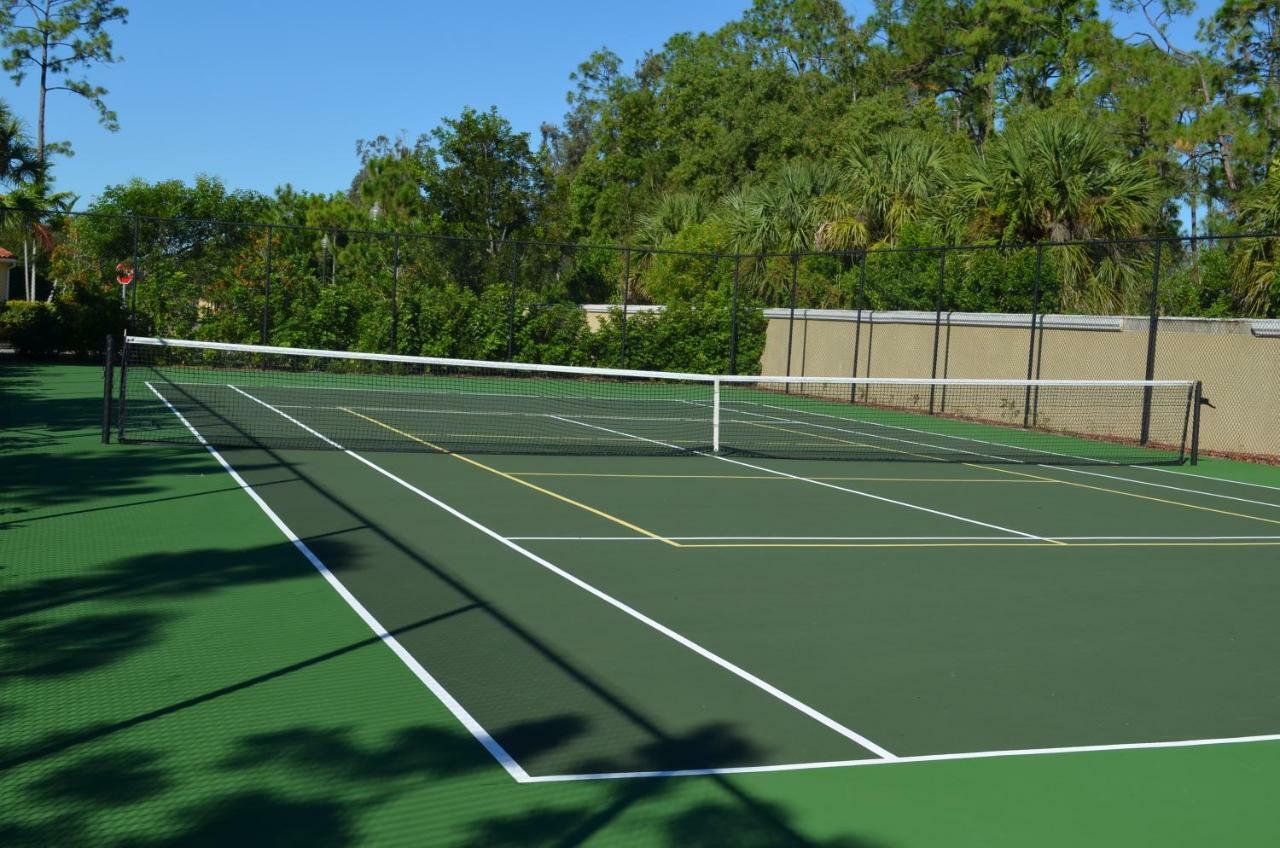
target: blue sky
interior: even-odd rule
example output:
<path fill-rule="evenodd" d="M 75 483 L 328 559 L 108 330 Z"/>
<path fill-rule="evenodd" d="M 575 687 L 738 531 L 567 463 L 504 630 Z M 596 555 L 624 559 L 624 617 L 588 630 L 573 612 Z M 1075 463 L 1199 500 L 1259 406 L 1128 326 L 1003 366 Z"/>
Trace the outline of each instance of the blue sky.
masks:
<path fill-rule="evenodd" d="M 67 93 L 51 94 L 47 128 L 50 139 L 71 139 L 77 154 L 56 164 L 57 187 L 80 195 L 81 210 L 106 186 L 138 177 L 151 181 L 210 173 L 233 187 L 270 192 L 286 182 L 305 190 L 328 192 L 345 188 L 356 169 L 355 140 L 404 131 L 412 139 L 468 105 L 483 109 L 493 105 L 536 144 L 540 123 L 562 118 L 570 72 L 595 49 L 606 44 L 630 63 L 677 31 L 713 29 L 738 16 L 751 0 L 657 0 L 625 5 L 595 0 L 545 0 L 541 3 L 490 0 L 486 3 L 386 0 L 366 6 L 329 0 L 275 0 L 253 4 L 175 0 L 120 0 L 131 10 L 130 24 L 114 29 L 120 64 L 91 70 L 91 80 L 109 89 L 108 104 L 119 113 L 121 130 L 113 135 L 98 127 L 92 107 Z M 0 77 L 0 95 L 34 127 L 36 91 L 29 81 L 19 89 Z M 871 3 L 845 3 L 861 18 Z"/>

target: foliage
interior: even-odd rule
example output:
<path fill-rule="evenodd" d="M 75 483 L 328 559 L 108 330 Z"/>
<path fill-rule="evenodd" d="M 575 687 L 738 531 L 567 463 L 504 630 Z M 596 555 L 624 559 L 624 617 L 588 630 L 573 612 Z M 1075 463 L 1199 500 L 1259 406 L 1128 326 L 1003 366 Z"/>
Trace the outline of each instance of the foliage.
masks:
<path fill-rule="evenodd" d="M 32 356 L 46 356 L 59 353 L 68 353 L 85 356 L 100 352 L 107 334 L 118 336 L 125 323 L 124 313 L 116 293 L 100 290 L 77 289 L 49 301 L 10 301 L 0 315 L 0 336 L 8 339 L 19 353 Z"/>
<path fill-rule="evenodd" d="M 1120 0 L 1136 31 L 1103 18 L 1092 0 L 980 3 L 969 0 L 880 0 L 859 20 L 839 0 L 753 0 L 739 17 L 710 32 L 676 34 L 629 67 L 607 47 L 594 51 L 571 73 L 567 112 L 560 123 L 543 125 L 540 148 L 496 111 L 465 108 L 415 139 L 381 136 L 356 143 L 358 167 L 345 190 L 315 195 L 284 186 L 270 196 L 230 190 L 213 178 L 108 186 L 86 216 L 66 215 L 74 199 L 58 196 L 20 127 L 0 114 L 0 181 L 15 185 L 8 207 L 62 206 L 49 216 L 6 214 L 0 239 L 25 249 L 28 279 L 54 282 L 55 302 L 70 302 L 111 283 L 117 262 L 137 262 L 134 328 L 168 335 L 468 357 L 615 365 L 622 360 L 623 321 L 611 313 L 593 331 L 579 303 L 660 304 L 665 310 L 627 316 L 627 363 L 651 367 L 726 369 L 734 290 L 740 307 L 740 367 L 753 367 L 759 306 L 1027 312 L 1040 310 L 1145 312 L 1157 256 L 1147 239 L 1191 227 L 1196 242 L 1162 248 L 1160 309 L 1181 314 L 1274 315 L 1280 307 L 1276 240 L 1217 241 L 1203 236 L 1279 229 L 1280 7 L 1269 0 L 1226 0 L 1201 26 L 1198 43 L 1178 44 L 1173 23 L 1195 11 L 1189 0 Z M 58 0 L 48 7 L 89 62 L 115 60 L 104 26 L 123 21 L 124 10 L 103 0 Z M 40 11 L 15 1 L 4 24 L 14 74 L 29 70 L 40 28 L 22 30 L 14 14 Z M 102 91 L 80 81 L 74 89 L 104 110 Z"/>
<path fill-rule="evenodd" d="M 105 103 L 106 89 L 90 83 L 86 78 L 71 78 L 75 71 L 94 64 L 109 64 L 118 61 L 110 35 L 106 28 L 110 23 L 127 23 L 129 10 L 109 0 L 8 0 L 2 10 L 0 46 L 9 51 L 1 65 L 19 85 L 30 72 L 38 77 L 37 156 L 42 163 L 50 152 L 71 153 L 70 144 L 66 142 L 48 143 L 45 136 L 46 99 L 49 92 L 65 91 L 87 100 L 98 112 L 101 125 L 110 131 L 118 130 L 118 117 Z"/>

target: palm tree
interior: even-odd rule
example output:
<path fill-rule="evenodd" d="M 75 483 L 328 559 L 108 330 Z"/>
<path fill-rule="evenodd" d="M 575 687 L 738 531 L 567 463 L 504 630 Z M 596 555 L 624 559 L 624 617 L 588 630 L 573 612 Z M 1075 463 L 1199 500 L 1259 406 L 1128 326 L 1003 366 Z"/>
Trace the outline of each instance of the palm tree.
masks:
<path fill-rule="evenodd" d="M 1122 239 L 1145 235 L 1158 220 L 1162 206 L 1158 180 L 1146 165 L 1124 158 L 1094 124 L 1073 116 L 1042 112 L 1008 129 L 981 151 L 956 186 L 956 196 L 972 209 L 973 234 L 1007 244 Z M 1105 245 L 1101 258 L 1078 244 L 1055 251 L 1063 273 L 1063 307 L 1110 310 L 1133 301 L 1142 265 L 1133 251 Z"/>
<path fill-rule="evenodd" d="M 68 192 L 49 192 L 44 181 L 19 186 L 0 198 L 4 208 L 0 213 L 0 235 L 7 240 L 18 240 L 22 246 L 22 269 L 26 300 L 36 300 L 38 262 L 42 252 L 47 253 L 53 250 L 55 242 L 54 230 L 60 222 L 59 217 L 70 211 L 79 198 Z M 54 292 L 51 288 L 49 295 L 50 300 Z"/>
<path fill-rule="evenodd" d="M 1236 300 L 1250 313 L 1259 315 L 1266 314 L 1280 307 L 1280 248 L 1277 244 L 1278 238 L 1241 239 L 1233 253 L 1232 266 Z M 1238 224 L 1246 231 L 1274 233 L 1280 231 L 1280 155 L 1271 161 L 1263 181 L 1248 194 L 1240 206 Z"/>
<path fill-rule="evenodd" d="M 647 247 L 660 247 L 687 228 L 701 223 L 706 220 L 711 210 L 704 196 L 695 192 L 666 192 L 660 196 L 654 208 L 639 219 L 635 233 L 635 243 Z"/>
<path fill-rule="evenodd" d="M 7 105 L 0 101 L 0 185 L 12 187 L 12 191 L 5 195 L 0 195 L 0 231 L 6 237 L 21 240 L 23 248 L 23 276 L 26 300 L 35 300 L 35 262 L 33 253 L 41 246 L 52 247 L 51 236 L 33 213 L 38 200 L 44 193 L 43 185 L 48 170 L 40 160 L 20 120 L 11 113 Z"/>
<path fill-rule="evenodd" d="M 783 166 L 772 179 L 749 188 L 736 190 L 722 200 L 722 213 L 729 227 L 732 246 L 741 253 L 756 254 L 767 252 L 797 253 L 813 249 L 818 228 L 822 223 L 816 201 L 834 190 L 837 184 L 837 176 L 833 168 L 823 163 L 794 162 Z"/>
<path fill-rule="evenodd" d="M 823 163 L 794 162 L 783 166 L 769 181 L 732 192 L 721 201 L 721 213 L 729 232 L 731 248 L 753 259 L 744 266 L 749 278 L 761 291 L 778 295 L 789 286 L 789 273 L 769 273 L 770 263 L 764 261 L 760 254 L 777 253 L 797 254 L 814 249 L 819 228 L 822 223 L 818 199 L 835 191 L 838 176 L 833 168 Z"/>
<path fill-rule="evenodd" d="M 0 185 L 17 185 L 38 182 L 45 176 L 44 168 L 20 120 L 11 113 L 7 105 L 0 100 Z"/>
<path fill-rule="evenodd" d="M 837 250 L 863 249 L 896 242 L 904 227 L 930 217 L 937 218 L 946 207 L 945 198 L 953 187 L 956 156 L 951 144 L 940 136 L 895 131 L 878 143 L 856 143 L 841 154 L 840 189 L 819 199 L 818 204 L 823 220 L 817 231 L 819 247 Z"/>

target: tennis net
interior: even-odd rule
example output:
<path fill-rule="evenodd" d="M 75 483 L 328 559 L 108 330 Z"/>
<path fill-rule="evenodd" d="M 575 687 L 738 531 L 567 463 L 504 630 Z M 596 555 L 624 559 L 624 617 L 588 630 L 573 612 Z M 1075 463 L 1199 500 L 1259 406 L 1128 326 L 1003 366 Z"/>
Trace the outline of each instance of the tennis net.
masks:
<path fill-rule="evenodd" d="M 465 453 L 614 454 L 646 455 L 708 453 L 788 458 L 1075 463 L 1177 463 L 1193 456 L 1199 384 L 1185 381 L 1071 381 L 721 376 L 461 360 L 130 337 L 123 347 L 117 427 L 119 441 L 185 443 L 229 447 L 447 451 Z"/>

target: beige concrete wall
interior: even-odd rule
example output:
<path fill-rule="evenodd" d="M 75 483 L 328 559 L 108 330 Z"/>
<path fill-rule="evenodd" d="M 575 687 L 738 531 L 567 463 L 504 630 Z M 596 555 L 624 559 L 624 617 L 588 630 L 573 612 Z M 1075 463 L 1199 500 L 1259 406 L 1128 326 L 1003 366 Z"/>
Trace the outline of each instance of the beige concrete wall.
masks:
<path fill-rule="evenodd" d="M 1156 371 L 1157 379 L 1201 379 L 1204 392 L 1217 409 L 1202 409 L 1201 442 L 1204 449 L 1263 455 L 1280 455 L 1280 338 L 1258 338 L 1245 334 L 1220 335 L 1214 334 L 1164 332 L 1158 336 Z"/>
<path fill-rule="evenodd" d="M 1156 379 L 1200 380 L 1217 409 L 1203 409 L 1201 446 L 1208 451 L 1280 456 L 1280 338 L 1258 338 L 1250 334 L 1248 321 L 1184 321 L 1164 319 L 1158 331 Z M 1124 319 L 1122 330 L 1045 329 L 1038 376 L 1045 379 L 1140 379 L 1144 376 L 1148 335 L 1145 319 Z M 1028 326 L 944 326 L 936 373 L 955 378 L 1025 378 L 1029 337 Z M 929 377 L 932 371 L 934 329 L 931 324 L 862 322 L 857 376 L 895 377 Z M 795 322 L 790 373 L 794 376 L 851 376 L 855 321 L 800 317 Z M 769 319 L 761 373 L 773 375 L 786 374 L 787 319 Z M 1082 414 L 1075 399 L 1041 397 L 1041 424 L 1079 420 Z M 1141 423 L 1136 413 L 1107 422 L 1113 436 L 1127 438 L 1135 436 Z M 1007 398 L 991 416 L 1016 417 L 1017 398 Z M 1177 414 L 1171 405 L 1166 415 Z"/>

